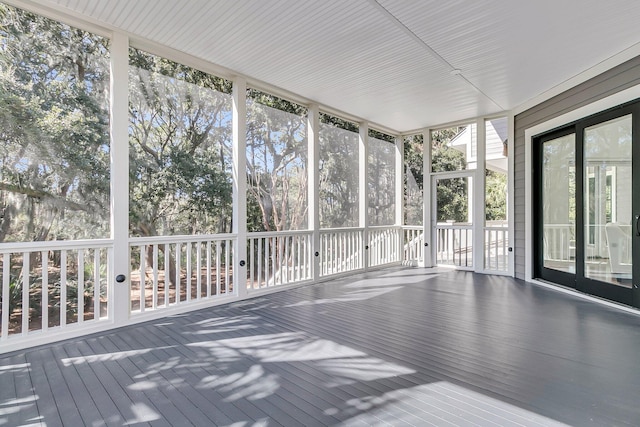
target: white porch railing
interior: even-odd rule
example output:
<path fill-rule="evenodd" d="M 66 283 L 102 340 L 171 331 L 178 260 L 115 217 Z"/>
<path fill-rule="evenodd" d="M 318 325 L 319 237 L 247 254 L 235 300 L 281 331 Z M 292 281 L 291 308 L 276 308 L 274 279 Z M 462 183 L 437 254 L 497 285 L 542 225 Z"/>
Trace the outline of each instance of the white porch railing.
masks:
<path fill-rule="evenodd" d="M 108 316 L 110 266 L 112 258 L 112 240 L 99 240 L 13 243 L 0 245 L 1 270 L 2 284 L 1 289 L 0 342 L 12 336 L 26 336 L 54 329 L 61 332 L 69 327 L 80 328 L 84 325 L 92 324 Z"/>
<path fill-rule="evenodd" d="M 568 261 L 574 258 L 575 254 L 575 234 L 574 232 L 575 226 L 571 224 L 544 224 L 544 260 L 563 261 Z"/>
<path fill-rule="evenodd" d="M 508 272 L 509 268 L 509 254 L 508 250 L 509 244 L 508 226 L 495 225 L 497 226 L 488 226 L 484 228 L 485 236 L 484 266 L 486 271 Z"/>
<path fill-rule="evenodd" d="M 248 293 L 261 289 L 308 282 L 314 278 L 313 234 L 310 230 L 247 234 L 247 277 L 234 277 L 234 259 L 233 248 L 238 236 L 231 234 L 183 236 L 138 237 L 129 239 L 129 301 L 124 301 L 132 317 L 147 312 L 159 315 L 172 306 L 188 308 L 190 304 L 232 300 L 241 295 L 239 286 L 246 287 Z M 114 303 L 109 291 L 114 274 L 112 239 L 82 241 L 0 244 L 0 272 L 2 279 L 0 312 L 0 342 L 14 336 L 30 338 L 33 333 L 47 330 L 64 331 L 73 324 L 73 334 L 81 335 L 83 324 L 88 331 L 98 321 L 107 319 Z M 367 228 L 366 236 L 363 228 L 323 229 L 319 233 L 318 278 L 392 264 L 424 262 L 425 256 L 423 227 L 384 226 Z M 439 224 L 437 228 L 438 262 L 467 267 L 472 266 L 472 226 Z M 487 256 L 491 261 L 491 269 L 506 269 L 507 229 L 486 227 Z"/>
<path fill-rule="evenodd" d="M 462 267 L 473 267 L 473 253 L 472 249 L 473 241 L 473 225 L 456 223 L 458 224 L 438 223 L 436 226 L 436 263 L 443 265 L 452 265 Z"/>
<path fill-rule="evenodd" d="M 395 226 L 381 226 L 379 227 L 370 227 L 368 230 L 368 237 L 369 245 L 368 254 L 369 266 L 374 267 L 401 262 L 403 259 L 403 251 L 401 250 L 402 232 L 402 228 Z"/>
<path fill-rule="evenodd" d="M 216 298 L 232 294 L 234 285 L 233 268 L 233 244 L 236 237 L 230 234 L 218 235 L 168 236 L 130 238 L 130 256 L 131 264 L 130 279 L 131 305 L 130 309 L 132 314 L 140 313 L 151 310 L 160 310 L 174 305 L 187 304 L 193 301 Z"/>
<path fill-rule="evenodd" d="M 338 229 L 324 229 L 320 231 L 320 267 L 319 276 L 323 277 L 353 271 L 359 270 L 364 268 L 364 249 L 363 240 L 364 229 L 358 228 L 340 228 Z"/>
<path fill-rule="evenodd" d="M 311 244 L 312 232 L 308 231 L 288 231 L 284 232 L 261 232 L 248 234 L 247 245 L 248 291 L 307 281 L 313 278 Z"/>
<path fill-rule="evenodd" d="M 403 262 L 410 265 L 421 264 L 424 262 L 425 249 L 424 242 L 424 230 L 422 226 L 404 226 L 403 229 Z"/>

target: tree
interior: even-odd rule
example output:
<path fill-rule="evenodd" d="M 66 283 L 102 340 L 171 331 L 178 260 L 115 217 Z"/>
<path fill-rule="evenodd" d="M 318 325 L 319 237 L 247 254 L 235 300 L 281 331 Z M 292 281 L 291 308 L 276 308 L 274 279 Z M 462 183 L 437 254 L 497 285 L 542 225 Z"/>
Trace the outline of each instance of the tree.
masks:
<path fill-rule="evenodd" d="M 52 240 L 103 237 L 108 236 L 109 210 L 109 161 L 108 104 L 109 74 L 108 40 L 81 30 L 5 5 L 0 5 L 0 100 L 2 107 L 0 115 L 0 198 L 2 217 L 0 241 Z"/>
<path fill-rule="evenodd" d="M 408 225 L 421 225 L 423 222 L 423 185 L 424 169 L 423 165 L 424 147 L 424 143 L 422 134 L 406 137 L 404 141 L 405 184 L 404 186 L 405 214 L 404 222 Z"/>
<path fill-rule="evenodd" d="M 437 221 L 443 221 L 452 220 L 456 222 L 468 222 L 468 187 L 466 178 L 450 178 L 438 180 L 437 197 L 437 204 L 438 208 L 437 217 Z M 456 127 L 432 132 L 432 171 L 439 172 L 462 170 L 466 169 L 466 162 L 464 153 L 454 149 L 449 145 L 452 139 L 465 128 L 463 127 Z"/>
<path fill-rule="evenodd" d="M 507 203 L 506 197 L 507 193 L 507 175 L 503 173 L 499 173 L 491 170 L 487 170 L 485 180 L 486 191 L 485 200 L 485 206 L 486 220 L 488 221 L 507 220 L 507 215 L 506 209 Z"/>
<path fill-rule="evenodd" d="M 247 123 L 247 166 L 248 182 L 247 191 L 248 231 L 275 231 L 303 229 L 307 227 L 307 149 L 305 108 L 294 103 L 251 89 L 248 94 Z"/>
<path fill-rule="evenodd" d="M 181 64 L 131 48 L 130 53 L 130 89 L 129 122 L 130 158 L 130 234 L 141 236 L 230 232 L 232 205 L 231 142 L 231 86 L 230 82 Z"/>
<path fill-rule="evenodd" d="M 368 180 L 368 197 L 369 225 L 391 225 L 395 223 L 395 142 L 393 137 L 374 130 L 369 130 L 369 137 Z"/>
<path fill-rule="evenodd" d="M 339 118 L 325 114 L 321 114 L 320 119 L 321 123 L 319 135 L 320 143 L 319 181 L 320 215 L 320 227 L 325 228 L 357 227 L 359 223 L 359 200 L 358 196 L 359 188 L 358 182 L 359 176 L 358 156 L 359 142 L 358 125 Z"/>

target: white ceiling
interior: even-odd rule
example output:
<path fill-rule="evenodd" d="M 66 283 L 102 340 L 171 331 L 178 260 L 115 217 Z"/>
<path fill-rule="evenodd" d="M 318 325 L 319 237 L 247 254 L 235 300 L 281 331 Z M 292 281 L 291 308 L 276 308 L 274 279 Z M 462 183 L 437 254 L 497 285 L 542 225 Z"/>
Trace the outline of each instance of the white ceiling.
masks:
<path fill-rule="evenodd" d="M 133 37 L 162 44 L 252 78 L 300 95 L 310 100 L 399 132 L 510 110 L 574 77 L 640 42 L 640 1 L 634 0 L 437 0 L 322 0 L 36 0 L 36 2 L 107 27 L 123 29 Z"/>

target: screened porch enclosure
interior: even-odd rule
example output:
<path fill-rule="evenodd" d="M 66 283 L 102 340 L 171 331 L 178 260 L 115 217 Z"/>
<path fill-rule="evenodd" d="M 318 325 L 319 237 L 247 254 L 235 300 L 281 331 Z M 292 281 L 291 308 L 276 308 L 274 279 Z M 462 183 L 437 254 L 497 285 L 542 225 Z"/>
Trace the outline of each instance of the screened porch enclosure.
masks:
<path fill-rule="evenodd" d="M 510 272 L 507 218 L 507 117 L 481 118 L 467 125 L 404 135 L 375 124 L 336 114 L 320 105 L 274 94 L 241 78 L 225 78 L 145 50 L 115 32 L 110 39 L 13 6 L 2 5 L 6 41 L 9 94 L 43 116 L 41 123 L 25 120 L 28 109 L 13 111 L 1 170 L 8 183 L 1 190 L 4 209 L 0 263 L 1 293 L 0 336 L 2 351 L 258 295 L 265 292 L 387 266 L 423 266 L 444 265 L 502 274 Z M 444 191 L 430 189 L 441 171 L 467 170 L 465 179 L 442 180 Z M 26 27 L 39 36 L 40 48 L 50 47 L 40 56 L 31 39 L 23 37 Z"/>
<path fill-rule="evenodd" d="M 295 0 L 0 0 L 0 425 L 374 425 L 639 425 L 640 273 L 640 1 L 515 1 Z"/>

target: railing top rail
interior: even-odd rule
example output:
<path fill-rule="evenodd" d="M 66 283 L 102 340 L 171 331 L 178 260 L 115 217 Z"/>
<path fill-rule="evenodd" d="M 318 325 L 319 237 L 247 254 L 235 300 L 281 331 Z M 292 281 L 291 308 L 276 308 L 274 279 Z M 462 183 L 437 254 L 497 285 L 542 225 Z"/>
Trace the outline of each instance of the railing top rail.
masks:
<path fill-rule="evenodd" d="M 311 235 L 313 231 L 309 230 L 290 230 L 288 231 L 279 231 L 257 232 L 251 232 L 247 233 L 247 237 L 250 238 L 275 237 L 283 236 L 300 235 Z"/>
<path fill-rule="evenodd" d="M 424 226 L 418 225 L 404 225 L 400 227 L 405 230 L 423 230 L 424 228 Z"/>
<path fill-rule="evenodd" d="M 508 225 L 508 220 L 489 220 L 487 221 L 486 222 L 487 226 L 507 225 Z"/>
<path fill-rule="evenodd" d="M 473 225 L 453 225 L 437 224 L 436 227 L 436 229 L 462 229 L 466 230 L 469 229 L 473 229 Z"/>
<path fill-rule="evenodd" d="M 368 227 L 369 231 L 384 230 L 395 229 L 400 230 L 398 229 L 402 229 L 402 226 L 390 225 L 386 225 L 388 226 L 370 226 Z"/>
<path fill-rule="evenodd" d="M 493 225 L 491 226 L 485 226 L 484 229 L 487 230 L 508 230 L 508 226 L 506 225 Z"/>
<path fill-rule="evenodd" d="M 346 232 L 357 232 L 365 230 L 363 229 L 365 228 L 357 227 L 342 227 L 340 228 L 329 228 L 319 229 L 320 233 L 327 233 Z"/>
<path fill-rule="evenodd" d="M 27 252 L 47 251 L 58 250 L 68 250 L 113 247 L 113 240 L 109 239 L 86 239 L 84 240 L 54 241 L 18 242 L 0 243 L 0 253 Z"/>
<path fill-rule="evenodd" d="M 222 233 L 220 234 L 209 234 L 187 235 L 156 236 L 132 237 L 129 240 L 130 245 L 152 243 L 163 243 L 200 242 L 207 241 L 228 240 L 235 239 L 238 235 L 230 233 Z"/>

